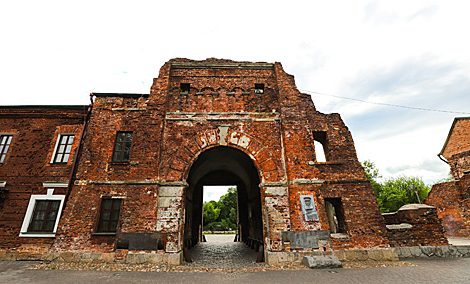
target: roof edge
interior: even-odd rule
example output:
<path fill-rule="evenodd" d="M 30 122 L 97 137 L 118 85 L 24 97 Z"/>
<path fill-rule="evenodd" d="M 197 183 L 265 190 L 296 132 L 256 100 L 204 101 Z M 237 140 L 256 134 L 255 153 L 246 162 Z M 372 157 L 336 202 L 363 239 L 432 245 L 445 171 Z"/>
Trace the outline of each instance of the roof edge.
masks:
<path fill-rule="evenodd" d="M 177 69 L 257 69 L 270 70 L 274 69 L 274 64 L 270 63 L 229 63 L 223 62 L 225 63 L 203 62 L 172 62 L 170 67 Z"/>
<path fill-rule="evenodd" d="M 470 117 L 455 117 L 451 127 L 448 133 L 447 137 L 443 146 L 441 150 L 438 155 L 442 155 L 447 145 L 456 123 L 458 120 L 469 119 L 470 119 Z"/>
<path fill-rule="evenodd" d="M 92 92 L 93 95 L 97 97 L 125 97 L 129 98 L 130 97 L 134 98 L 145 97 L 145 98 L 149 97 L 149 94 L 128 93 L 98 93 Z"/>
<path fill-rule="evenodd" d="M 0 109 L 81 109 L 86 108 L 89 106 L 87 105 L 19 105 L 1 106 L 0 104 Z"/>

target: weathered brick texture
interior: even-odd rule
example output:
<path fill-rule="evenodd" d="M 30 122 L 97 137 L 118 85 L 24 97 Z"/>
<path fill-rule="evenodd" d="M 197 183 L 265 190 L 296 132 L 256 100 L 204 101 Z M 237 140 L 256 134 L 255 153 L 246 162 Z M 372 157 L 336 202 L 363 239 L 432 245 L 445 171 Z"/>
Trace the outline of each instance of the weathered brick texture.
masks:
<path fill-rule="evenodd" d="M 422 204 L 410 204 L 402 207 L 396 212 L 383 214 L 387 226 L 389 242 L 392 247 L 411 246 L 429 246 L 448 245 L 448 241 L 444 234 L 444 229 L 442 225 L 442 220 L 438 216 L 436 207 Z"/>
<path fill-rule="evenodd" d="M 0 248 L 15 248 L 19 251 L 26 250 L 34 253 L 47 250 L 55 239 L 52 238 L 41 238 L 19 237 L 20 229 L 22 225 L 31 194 L 46 194 L 47 189 L 43 186 L 43 182 L 52 181 L 68 181 L 75 153 L 86 112 L 87 106 L 50 107 L 46 106 L 40 107 L 0 107 L 0 134 L 14 134 L 4 162 L 0 164 L 0 180 L 6 182 L 5 191 L 0 192 Z M 66 164 L 53 164 L 51 160 L 57 139 L 60 133 L 75 134 L 74 141 L 71 154 Z M 56 188 L 54 194 L 65 194 L 65 188 Z"/>
<path fill-rule="evenodd" d="M 451 173 L 453 177 L 456 181 L 439 184 L 434 185 L 429 195 L 424 202 L 425 203 L 437 207 L 439 217 L 443 219 L 443 225 L 446 231 L 446 235 L 452 237 L 470 237 L 470 205 L 469 201 L 470 175 L 470 117 L 459 117 L 455 118 L 447 138 L 440 155 L 446 159 L 450 167 Z"/>
<path fill-rule="evenodd" d="M 14 228 L 6 229 L 9 241 L 4 243 L 5 248 L 29 242 L 53 244 L 51 252 L 55 254 L 92 252 L 126 254 L 128 249 L 116 249 L 115 234 L 97 232 L 103 197 L 122 200 L 117 233 L 160 233 L 166 259 L 171 255 L 178 259 L 184 246 L 190 246 L 198 241 L 202 216 L 202 191 L 204 185 L 236 185 L 238 190 L 239 230 L 242 240 L 254 239 L 264 243 L 265 252 L 283 252 L 282 231 L 330 230 L 336 220 L 340 225 L 332 241 L 334 249 L 361 249 L 389 247 L 385 224 L 372 189 L 357 158 L 352 136 L 339 114 L 324 114 L 317 111 L 309 95 L 299 93 L 292 76 L 284 72 L 281 64 L 238 62 L 211 58 L 203 61 L 173 59 L 163 65 L 148 94 L 118 94 L 96 93 L 93 108 L 82 143 L 70 196 L 64 209 L 55 239 L 18 241 L 17 234 L 29 196 L 34 192 L 44 191 L 39 184 L 43 179 L 65 181 L 72 165 L 53 166 L 47 163 L 51 156 L 55 137 L 63 131 L 78 133 L 83 122 L 85 111 L 69 112 L 48 122 L 47 118 L 21 119 L 1 131 L 15 133 L 14 147 L 26 143 L 35 164 L 25 161 L 25 152 L 10 152 L 7 160 L 19 164 L 18 170 L 31 172 L 20 183 L 37 183 L 35 188 L 22 194 L 11 189 L 4 205 L 17 201 L 18 205 L 1 212 L 5 226 L 10 219 L 15 219 Z M 112 161 L 117 132 L 128 131 L 133 133 L 129 161 L 119 162 Z M 301 195 L 312 195 L 320 221 L 306 221 L 301 209 Z M 314 141 L 323 144 L 326 162 L 317 162 Z M 36 135 L 27 142 L 21 142 L 22 132 L 25 127 Z M 336 217 L 330 209 L 333 203 L 336 209 Z M 17 210 L 14 217 L 8 210 Z M 43 142 L 35 145 L 36 138 Z"/>
<path fill-rule="evenodd" d="M 447 159 L 451 168 L 451 173 L 455 180 L 457 180 L 461 178 L 465 172 L 470 172 L 470 117 L 458 117 L 460 118 L 455 118 L 443 148 L 440 154 L 446 159 Z"/>
<path fill-rule="evenodd" d="M 255 179 L 240 172 L 231 172 L 245 181 L 243 193 L 249 196 L 240 206 L 253 213 L 241 213 L 241 217 L 252 221 L 241 221 L 244 236 L 263 240 L 268 251 L 282 251 L 281 232 L 291 230 L 329 229 L 323 198 L 339 198 L 343 204 L 347 238 L 333 241 L 336 248 L 354 248 L 387 247 L 386 229 L 372 190 L 357 159 L 353 141 L 350 133 L 338 114 L 322 114 L 315 109 L 310 97 L 297 90 L 292 76 L 283 71 L 281 64 L 254 63 L 212 59 L 201 61 L 174 58 L 161 67 L 159 77 L 155 79 L 149 95 L 97 94 L 85 138 L 73 189 L 54 246 L 56 251 L 113 251 L 113 236 L 99 236 L 95 234 L 101 197 L 106 196 L 124 198 L 118 231 L 126 232 L 163 232 L 166 252 L 179 252 L 182 248 L 183 239 L 194 238 L 200 218 L 194 216 L 200 214 L 198 171 L 208 170 L 206 165 L 190 175 L 192 167 L 201 155 L 211 149 L 230 147 L 249 157 L 255 168 L 260 187 L 256 184 Z M 130 161 L 125 163 L 111 162 L 117 131 L 132 131 L 134 135 Z M 300 207 L 300 195 L 314 195 L 320 219 L 317 223 L 305 222 Z M 324 146 L 327 162 L 316 163 L 314 140 L 319 140 Z M 172 195 L 165 188 L 182 188 Z M 240 159 L 233 162 L 244 164 Z"/>

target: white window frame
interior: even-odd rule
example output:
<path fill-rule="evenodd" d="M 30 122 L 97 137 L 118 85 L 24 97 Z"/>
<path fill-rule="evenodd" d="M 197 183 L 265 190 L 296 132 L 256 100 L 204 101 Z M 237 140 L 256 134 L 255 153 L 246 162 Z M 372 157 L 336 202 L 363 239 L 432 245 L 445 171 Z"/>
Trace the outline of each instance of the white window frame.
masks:
<path fill-rule="evenodd" d="M 65 199 L 65 195 L 54 195 L 54 188 L 63 187 L 67 187 L 69 182 L 44 182 L 43 184 L 47 189 L 47 195 L 31 195 L 30 199 L 20 232 L 19 237 L 54 237 L 57 231 L 58 225 L 60 218 Z M 53 232 L 49 233 L 39 233 L 35 232 L 29 233 L 28 228 L 31 222 L 33 215 L 36 203 L 39 200 L 59 200 L 60 203 L 54 227 Z"/>
<path fill-rule="evenodd" d="M 9 147 L 7 151 L 3 153 L 3 150 L 1 154 L 0 152 L 0 158 L 1 160 L 1 155 L 4 154 L 5 154 L 5 159 L 7 158 L 8 151 L 9 151 L 11 146 L 11 142 L 13 141 L 13 136 L 14 138 L 15 133 L 0 133 L 0 137 L 3 136 L 12 136 L 10 143 L 9 144 L 8 143 Z M 4 159 L 0 164 L 6 163 Z"/>
<path fill-rule="evenodd" d="M 73 143 L 75 143 L 75 133 L 60 133 L 57 138 L 54 149 L 53 154 L 50 161 L 51 164 L 61 164 L 63 163 L 58 163 L 54 162 L 57 150 L 63 135 L 64 136 L 73 135 L 74 137 L 74 141 Z M 68 157 L 67 164 L 72 154 L 72 149 L 71 152 L 69 154 L 69 159 Z M 73 148 L 73 144 L 72 143 L 72 148 Z"/>

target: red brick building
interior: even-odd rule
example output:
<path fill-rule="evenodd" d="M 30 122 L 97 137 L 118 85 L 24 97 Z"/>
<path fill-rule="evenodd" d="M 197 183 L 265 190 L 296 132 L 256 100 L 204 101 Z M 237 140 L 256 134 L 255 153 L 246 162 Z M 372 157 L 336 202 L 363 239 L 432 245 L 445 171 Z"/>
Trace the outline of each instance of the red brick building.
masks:
<path fill-rule="evenodd" d="M 445 158 L 450 166 L 452 175 L 455 180 L 459 180 L 466 173 L 470 173 L 470 117 L 459 117 L 455 118 L 447 137 L 444 146 L 438 156 Z"/>
<path fill-rule="evenodd" d="M 470 202 L 469 198 L 470 192 L 470 117 L 459 117 L 455 118 L 439 156 L 443 161 L 449 164 L 451 173 L 456 182 L 449 182 L 434 185 L 428 197 L 426 199 L 424 203 L 437 207 L 439 217 L 443 219 L 443 225 L 446 231 L 446 235 L 452 237 L 470 237 Z"/>
<path fill-rule="evenodd" d="M 53 242 L 64 203 L 76 150 L 88 107 L 84 106 L 5 106 L 0 108 L 0 248 L 16 248 L 17 252 L 27 251 L 40 254 L 48 251 Z"/>
<path fill-rule="evenodd" d="M 4 162 L 0 166 L 0 180 L 4 181 L 0 219 L 3 249 L 35 244 L 52 253 L 112 253 L 115 260 L 129 252 L 136 251 L 158 252 L 164 262 L 181 263 L 183 247 L 190 247 L 201 238 L 203 185 L 237 185 L 239 232 L 241 240 L 253 240 L 263 244 L 266 260 L 273 263 L 280 253 L 331 249 L 322 239 L 312 244 L 291 244 L 301 232 L 331 231 L 333 250 L 380 248 L 389 248 L 385 224 L 372 189 L 357 158 L 351 134 L 338 114 L 324 114 L 317 111 L 309 95 L 299 93 L 292 76 L 284 72 L 280 63 L 255 63 L 213 59 L 200 61 L 173 59 L 163 65 L 148 94 L 95 93 L 93 107 L 79 151 L 76 168 L 72 170 L 74 154 L 85 119 L 85 107 L 24 110 L 25 116 L 15 120 L 9 117 L 17 110 L 7 108 L 1 118 L 7 121 L 0 128 L 1 136 L 12 137 Z M 56 212 L 60 221 L 46 238 L 27 238 L 22 234 L 31 234 L 31 220 L 24 217 L 27 207 L 29 211 Z M 60 196 L 58 208 L 35 210 L 32 195 Z M 317 162 L 315 147 L 322 147 L 327 161 Z M 71 149 L 67 160 L 57 158 L 57 150 Z M 74 140 L 60 145 L 61 137 L 72 135 Z M 29 173 L 28 183 L 24 182 L 21 172 Z M 11 167 L 18 167 L 14 174 L 7 170 Z M 45 182 L 59 182 L 59 186 L 53 186 Z M 20 224 L 28 224 L 23 232 Z M 28 203 L 33 203 L 33 208 L 29 210 Z M 46 188 L 55 188 L 51 194 Z M 65 198 L 67 189 L 71 196 Z M 23 133 L 25 127 L 31 129 Z"/>

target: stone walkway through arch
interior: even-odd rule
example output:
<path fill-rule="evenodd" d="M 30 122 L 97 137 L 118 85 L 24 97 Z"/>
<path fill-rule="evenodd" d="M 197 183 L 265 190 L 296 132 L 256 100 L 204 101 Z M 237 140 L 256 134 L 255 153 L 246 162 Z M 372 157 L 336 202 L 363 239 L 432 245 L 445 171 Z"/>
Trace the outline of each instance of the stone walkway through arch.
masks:
<path fill-rule="evenodd" d="M 235 235 L 232 234 L 228 235 L 206 235 L 207 242 L 200 242 L 189 251 L 191 258 L 193 262 L 184 264 L 187 266 L 216 269 L 238 269 L 263 266 L 266 264 L 264 263 L 256 263 L 257 253 L 242 242 L 234 242 Z"/>

